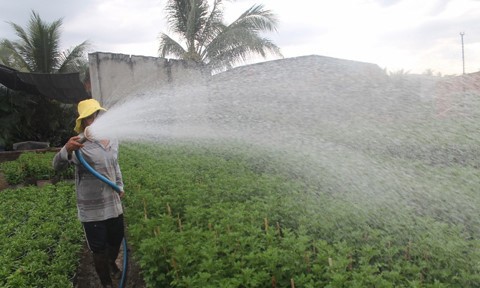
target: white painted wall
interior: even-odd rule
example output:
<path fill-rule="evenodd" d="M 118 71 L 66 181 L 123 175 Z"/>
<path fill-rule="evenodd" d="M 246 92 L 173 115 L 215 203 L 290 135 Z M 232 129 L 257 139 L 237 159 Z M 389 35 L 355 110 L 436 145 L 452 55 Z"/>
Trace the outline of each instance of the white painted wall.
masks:
<path fill-rule="evenodd" d="M 204 84 L 210 76 L 207 71 L 195 63 L 186 61 L 145 56 L 140 56 L 99 52 L 88 54 L 89 58 L 90 74 L 92 89 L 92 97 L 100 101 L 106 108 L 110 107 L 119 101 L 122 101 L 129 97 L 141 96 L 142 94 L 155 89 L 175 89 L 179 87 L 185 87 L 189 85 Z"/>

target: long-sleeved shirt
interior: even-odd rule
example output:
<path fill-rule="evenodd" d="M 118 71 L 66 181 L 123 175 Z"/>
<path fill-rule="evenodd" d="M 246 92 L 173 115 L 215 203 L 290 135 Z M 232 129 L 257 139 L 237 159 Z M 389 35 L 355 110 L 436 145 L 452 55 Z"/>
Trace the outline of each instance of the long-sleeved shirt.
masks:
<path fill-rule="evenodd" d="M 75 164 L 75 175 L 78 216 L 81 222 L 100 221 L 117 217 L 123 213 L 123 209 L 121 204 L 121 200 L 117 192 L 110 186 L 91 174 L 80 162 L 73 153 L 69 156 L 65 146 L 54 156 L 53 163 L 54 170 L 63 170 L 70 164 Z M 91 142 L 87 140 L 84 144 L 80 151 L 88 164 L 96 171 L 117 185 L 123 191 L 123 184 L 121 171 L 118 162 L 118 141 L 112 139 L 105 147 L 98 141 Z"/>

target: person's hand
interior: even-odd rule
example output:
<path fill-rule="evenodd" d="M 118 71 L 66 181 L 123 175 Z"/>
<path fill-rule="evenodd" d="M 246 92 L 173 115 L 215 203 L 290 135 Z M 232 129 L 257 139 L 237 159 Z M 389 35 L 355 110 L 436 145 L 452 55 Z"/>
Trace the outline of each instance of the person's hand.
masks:
<path fill-rule="evenodd" d="M 84 146 L 83 144 L 78 142 L 81 138 L 80 136 L 72 136 L 65 145 L 66 151 L 67 149 L 68 154 L 71 154 L 72 152 L 81 148 Z"/>
<path fill-rule="evenodd" d="M 119 191 L 121 192 L 118 192 L 120 198 L 123 198 L 125 194 L 125 192 L 123 191 Z"/>

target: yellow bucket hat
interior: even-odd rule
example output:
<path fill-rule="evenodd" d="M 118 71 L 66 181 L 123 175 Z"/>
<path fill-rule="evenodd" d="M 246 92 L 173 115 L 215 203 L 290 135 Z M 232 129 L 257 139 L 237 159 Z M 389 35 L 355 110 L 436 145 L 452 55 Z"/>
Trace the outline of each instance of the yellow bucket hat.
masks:
<path fill-rule="evenodd" d="M 94 99 L 88 99 L 79 102 L 77 107 L 79 116 L 76 120 L 76 124 L 74 130 L 78 133 L 82 132 L 81 131 L 81 125 L 82 119 L 86 118 L 96 112 L 100 110 L 104 111 L 108 111 L 106 109 L 101 107 L 98 101 Z"/>

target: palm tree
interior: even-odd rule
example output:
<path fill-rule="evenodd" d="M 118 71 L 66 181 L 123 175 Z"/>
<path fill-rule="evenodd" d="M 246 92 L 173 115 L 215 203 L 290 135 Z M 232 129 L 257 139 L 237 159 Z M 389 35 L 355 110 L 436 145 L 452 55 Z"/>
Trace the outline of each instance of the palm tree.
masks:
<path fill-rule="evenodd" d="M 54 73 L 80 72 L 82 74 L 88 71 L 88 62 L 85 53 L 89 45 L 86 41 L 66 51 L 60 51 L 60 30 L 62 23 L 62 18 L 49 24 L 44 22 L 36 12 L 32 10 L 32 15 L 26 29 L 14 23 L 9 22 L 20 40 L 12 41 L 4 39 L 0 43 L 0 63 L 23 72 Z M 28 140 L 47 141 L 53 146 L 62 145 L 73 133 L 71 125 L 75 117 L 73 105 L 63 105 L 56 101 L 19 91 L 11 91 L 7 90 L 0 92 L 0 109 L 7 113 L 0 120 L 5 125 L 0 125 L 0 144 L 8 146 L 15 142 Z"/>
<path fill-rule="evenodd" d="M 19 41 L 11 41 L 7 39 L 3 39 L 0 44 L 0 51 L 2 51 L 0 60 L 3 64 L 21 71 L 48 73 L 56 73 L 75 72 L 84 69 L 86 61 L 85 52 L 89 45 L 86 41 L 72 48 L 62 52 L 59 47 L 60 39 L 60 30 L 62 23 L 62 19 L 57 20 L 49 24 L 43 21 L 37 12 L 33 11 L 26 30 L 14 23 L 9 22 L 19 38 Z"/>
<path fill-rule="evenodd" d="M 168 25 L 172 31 L 184 40 L 185 48 L 166 34 L 160 33 L 159 57 L 165 57 L 171 55 L 187 60 L 192 60 L 198 63 L 203 63 L 212 71 L 220 71 L 232 68 L 235 64 L 248 60 L 249 56 L 260 55 L 265 58 L 268 52 L 281 57 L 280 49 L 268 39 L 261 37 L 259 32 L 276 31 L 277 20 L 274 14 L 269 10 L 265 10 L 263 5 L 254 5 L 229 25 L 223 24 L 223 17 L 222 0 L 214 0 L 212 10 L 209 11 L 208 0 L 168 0 L 166 8 Z"/>

